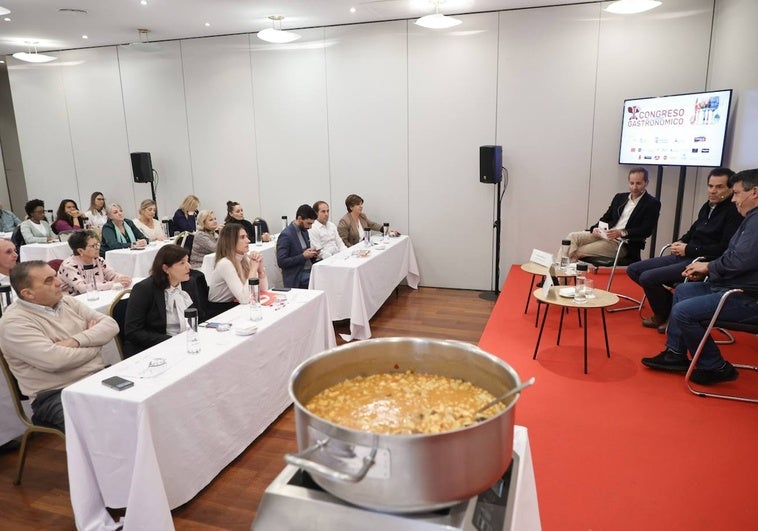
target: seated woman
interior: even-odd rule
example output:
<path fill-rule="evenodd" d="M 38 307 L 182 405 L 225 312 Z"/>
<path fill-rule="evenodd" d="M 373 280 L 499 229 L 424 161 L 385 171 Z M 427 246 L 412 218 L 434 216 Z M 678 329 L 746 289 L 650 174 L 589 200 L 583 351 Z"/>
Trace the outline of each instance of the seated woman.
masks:
<path fill-rule="evenodd" d="M 262 255 L 254 251 L 249 251 L 249 241 L 247 233 L 243 226 L 237 223 L 227 223 L 221 231 L 217 247 L 215 268 L 209 279 L 209 302 L 214 303 L 223 303 L 227 309 L 239 303 L 245 303 L 249 302 L 248 279 L 253 278 L 260 278 L 260 290 L 268 290 L 268 285 Z"/>
<path fill-rule="evenodd" d="M 182 232 L 186 231 L 191 232 L 195 232 L 196 228 L 196 221 L 197 211 L 200 204 L 200 201 L 198 197 L 194 195 L 188 195 L 182 202 L 179 208 L 175 213 L 173 217 L 173 230 L 176 232 Z"/>
<path fill-rule="evenodd" d="M 91 225 L 93 227 L 99 230 L 108 220 L 104 196 L 101 192 L 95 192 L 91 194 L 91 197 L 89 209 L 85 213 L 87 220 Z"/>
<path fill-rule="evenodd" d="M 74 254 L 62 262 L 57 273 L 58 279 L 63 283 L 62 290 L 69 295 L 75 295 L 86 293 L 92 284 L 93 275 L 97 290 L 108 290 L 116 288 L 116 284 L 126 287 L 131 285 L 132 279 L 128 276 L 120 274 L 106 265 L 104 259 L 99 256 L 100 243 L 96 233 L 91 230 L 84 230 L 73 233 L 67 242 L 71 248 Z M 94 269 L 90 272 L 84 270 L 84 265 L 93 265 Z"/>
<path fill-rule="evenodd" d="M 58 239 L 53 233 L 46 219 L 45 214 L 44 201 L 37 199 L 29 200 L 25 205 L 25 210 L 29 219 L 22 222 L 20 226 L 21 234 L 26 244 L 37 243 L 48 243 L 54 241 L 58 241 Z"/>
<path fill-rule="evenodd" d="M 195 233 L 192 248 L 190 255 L 190 264 L 193 269 L 201 269 L 204 257 L 209 254 L 216 252 L 218 237 L 217 231 L 218 225 L 216 217 L 213 211 L 207 210 L 203 210 L 198 213 L 197 220 L 197 229 Z"/>
<path fill-rule="evenodd" d="M 382 224 L 369 220 L 363 212 L 363 199 L 359 196 L 355 194 L 351 194 L 346 197 L 345 203 L 348 213 L 341 218 L 337 227 L 339 236 L 348 247 L 354 245 L 362 240 L 366 229 L 378 231 L 382 232 Z M 390 230 L 395 235 L 399 234 L 396 230 Z"/>
<path fill-rule="evenodd" d="M 186 329 L 185 309 L 192 307 L 198 309 L 199 322 L 205 321 L 204 306 L 199 284 L 191 280 L 191 271 L 186 248 L 169 243 L 158 250 L 152 265 L 150 276 L 141 281 L 134 286 L 128 300 L 124 328 L 124 355 L 130 356 L 164 341 Z M 201 276 L 201 272 L 194 273 Z"/>
<path fill-rule="evenodd" d="M 71 231 L 84 229 L 84 215 L 79 210 L 76 202 L 70 199 L 63 199 L 60 204 L 56 214 L 56 218 L 52 226 L 52 230 L 57 234 L 66 231 Z"/>
<path fill-rule="evenodd" d="M 147 240 L 140 230 L 134 225 L 132 221 L 124 218 L 123 210 L 120 205 L 114 203 L 109 206 L 107 210 L 109 219 L 103 227 L 100 254 L 103 258 L 108 250 L 134 247 L 141 248 L 146 246 Z"/>
<path fill-rule="evenodd" d="M 255 243 L 255 231 L 254 224 L 244 218 L 244 211 L 239 202 L 227 201 L 227 216 L 224 223 L 232 222 L 241 224 L 245 229 L 247 231 L 250 242 Z M 266 221 L 262 219 L 256 218 L 256 222 L 260 224 L 260 228 L 263 242 L 271 241 L 268 227 Z"/>
<path fill-rule="evenodd" d="M 156 208 L 156 203 L 151 199 L 145 199 L 140 204 L 138 217 L 133 220 L 134 225 L 147 237 L 149 241 L 163 241 L 167 239 L 161 223 L 155 218 Z"/>

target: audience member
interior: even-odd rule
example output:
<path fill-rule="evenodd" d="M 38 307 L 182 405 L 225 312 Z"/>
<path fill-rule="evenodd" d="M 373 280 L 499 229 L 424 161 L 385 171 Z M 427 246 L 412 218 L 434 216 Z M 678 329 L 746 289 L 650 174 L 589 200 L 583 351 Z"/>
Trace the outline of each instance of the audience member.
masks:
<path fill-rule="evenodd" d="M 363 199 L 359 196 L 355 194 L 351 194 L 346 197 L 345 203 L 347 210 L 347 214 L 342 217 L 338 224 L 338 234 L 347 247 L 353 246 L 364 238 L 365 231 L 369 229 L 377 231 L 382 231 L 382 224 L 369 220 L 363 212 Z"/>
<path fill-rule="evenodd" d="M 621 250 L 620 257 L 638 257 L 645 244 L 645 239 L 651 235 L 657 223 L 661 205 L 658 200 L 646 192 L 648 181 L 648 171 L 644 168 L 631 168 L 628 176 L 629 192 L 616 194 L 607 210 L 597 223 L 585 231 L 572 232 L 565 238 L 571 241 L 569 253 L 572 259 L 592 257 L 615 257 L 622 238 L 629 241 Z M 608 230 L 604 231 L 599 228 L 600 221 L 608 224 Z"/>
<path fill-rule="evenodd" d="M 9 284 L 10 271 L 14 268 L 18 261 L 18 255 L 16 251 L 15 246 L 10 240 L 4 239 L 0 239 L 0 284 Z"/>
<path fill-rule="evenodd" d="M 71 235 L 67 242 L 71 248 L 74 254 L 63 261 L 60 266 L 57 274 L 58 278 L 63 284 L 62 288 L 67 295 L 75 295 L 86 293 L 89 289 L 106 290 L 118 288 L 117 284 L 126 287 L 131 285 L 132 279 L 128 276 L 120 274 L 106 265 L 104 259 L 99 256 L 100 244 L 96 232 L 89 230 L 81 230 Z M 85 265 L 91 265 L 95 267 L 90 271 L 85 270 Z"/>
<path fill-rule="evenodd" d="M 46 219 L 45 213 L 44 202 L 38 199 L 29 200 L 25 205 L 25 210 L 29 218 L 21 223 L 20 228 L 23 239 L 26 244 L 37 243 L 46 243 L 54 241 L 58 241 L 58 239 L 53 233 Z"/>
<path fill-rule="evenodd" d="M 198 283 L 191 280 L 191 270 L 186 249 L 178 245 L 168 244 L 160 248 L 155 257 L 149 276 L 135 285 L 129 297 L 125 319 L 124 346 L 124 356 L 130 356 L 142 351 L 186 330 L 187 326 L 184 311 L 191 307 L 197 308 L 200 322 L 205 320 L 204 306 Z M 202 278 L 202 272 L 192 272 Z M 204 277 L 201 284 L 205 286 Z"/>
<path fill-rule="evenodd" d="M 101 229 L 108 219 L 104 195 L 100 192 L 93 192 L 91 196 L 89 209 L 86 211 L 85 215 L 88 221 L 94 228 Z"/>
<path fill-rule="evenodd" d="M 255 243 L 255 230 L 254 223 L 258 223 L 260 225 L 261 239 L 264 243 L 270 241 L 270 235 L 267 223 L 264 219 L 256 218 L 253 223 L 252 223 L 244 218 L 244 211 L 241 205 L 237 202 L 227 201 L 227 216 L 225 219 L 225 223 L 233 222 L 241 224 L 248 233 L 248 237 L 251 243 Z"/>
<path fill-rule="evenodd" d="M 114 203 L 109 206 L 107 210 L 109 219 L 102 228 L 102 238 L 100 251 L 100 255 L 104 257 L 106 252 L 110 250 L 117 249 L 134 247 L 141 248 L 146 246 L 147 240 L 140 230 L 135 226 L 131 220 L 125 219 L 122 207 Z"/>
<path fill-rule="evenodd" d="M 301 205 L 297 210 L 295 220 L 284 230 L 280 234 L 277 240 L 277 262 L 282 271 L 283 285 L 287 288 L 299 288 L 308 289 L 311 267 L 318 254 L 318 250 L 311 246 L 309 231 L 318 215 L 310 205 Z"/>
<path fill-rule="evenodd" d="M 120 329 L 113 319 L 62 293 L 61 284 L 52 268 L 43 261 L 29 261 L 18 264 L 11 272 L 11 284 L 20 298 L 6 310 L 0 322 L 0 347 L 11 371 L 15 376 L 22 392 L 32 400 L 32 421 L 36 424 L 52 426 L 64 430 L 64 417 L 60 394 L 63 388 L 105 367 L 101 354 L 101 347 L 113 339 Z"/>
<path fill-rule="evenodd" d="M 183 231 L 194 232 L 196 229 L 196 218 L 198 209 L 200 205 L 200 201 L 198 197 L 194 195 L 188 195 L 182 202 L 180 206 L 176 211 L 173 217 L 173 230 L 176 232 L 185 232 Z"/>
<path fill-rule="evenodd" d="M 66 231 L 80 230 L 84 228 L 84 215 L 79 210 L 76 202 L 70 199 L 64 199 L 61 202 L 57 211 L 55 221 L 53 222 L 52 229 L 56 234 Z"/>
<path fill-rule="evenodd" d="M 0 232 L 12 232 L 15 228 L 21 224 L 21 221 L 12 211 L 4 209 L 3 208 L 2 204 L 0 204 Z"/>
<path fill-rule="evenodd" d="M 209 281 L 209 301 L 213 303 L 231 303 L 235 302 L 244 303 L 249 303 L 248 279 L 255 278 L 260 279 L 260 290 L 268 290 L 268 284 L 262 255 L 255 251 L 249 251 L 249 240 L 246 230 L 239 223 L 229 223 L 224 226 L 219 236 L 216 253 L 216 264 Z"/>
<path fill-rule="evenodd" d="M 708 275 L 708 282 L 689 282 L 680 284 L 675 291 L 667 333 L 666 349 L 656 356 L 642 359 L 642 363 L 649 368 L 663 371 L 686 372 L 691 364 L 686 352 L 694 355 L 703 337 L 707 324 L 712 317 L 724 293 L 731 288 L 741 288 L 745 291 L 729 297 L 721 310 L 720 317 L 726 321 L 758 324 L 758 168 L 737 173 L 734 177 L 732 200 L 744 219 L 721 256 L 709 262 L 689 263 L 681 275 L 691 280 L 702 280 Z M 691 381 L 703 385 L 708 385 L 733 380 L 738 377 L 738 372 L 729 362 L 725 361 L 712 338 L 708 336 L 697 365 L 690 377 Z"/>
<path fill-rule="evenodd" d="M 708 201 L 701 207 L 697 219 L 686 233 L 668 249 L 670 254 L 633 263 L 627 269 L 628 276 L 643 287 L 648 301 L 653 311 L 653 316 L 642 320 L 642 326 L 658 329 L 661 333 L 665 333 L 665 325 L 671 310 L 672 294 L 668 286 L 673 286 L 682 280 L 681 273 L 692 260 L 698 257 L 703 257 L 707 260 L 712 260 L 720 256 L 727 247 L 732 236 L 743 219 L 732 200 L 732 179 L 734 172 L 727 168 L 715 168 L 710 172 L 708 180 Z"/>
<path fill-rule="evenodd" d="M 218 237 L 217 229 L 218 225 L 215 213 L 211 210 L 203 210 L 198 213 L 197 220 L 197 229 L 195 233 L 190 258 L 190 264 L 193 269 L 201 269 L 204 257 L 209 254 L 216 252 Z"/>
<path fill-rule="evenodd" d="M 317 201 L 313 206 L 314 211 L 316 212 L 317 218 L 308 232 L 312 246 L 318 250 L 318 259 L 325 259 L 347 248 L 347 247 L 340 237 L 336 225 L 329 220 L 330 209 L 328 204 L 324 201 Z"/>
<path fill-rule="evenodd" d="M 134 225 L 139 229 L 148 240 L 153 241 L 162 241 L 167 239 L 161 223 L 155 218 L 156 210 L 156 203 L 151 199 L 145 199 L 140 204 L 138 217 L 133 220 Z"/>

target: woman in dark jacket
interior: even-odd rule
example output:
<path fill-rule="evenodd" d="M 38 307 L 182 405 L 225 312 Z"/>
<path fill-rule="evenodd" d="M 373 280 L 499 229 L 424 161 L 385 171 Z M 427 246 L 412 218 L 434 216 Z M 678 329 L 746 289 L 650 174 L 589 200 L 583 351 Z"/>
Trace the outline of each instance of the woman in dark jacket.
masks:
<path fill-rule="evenodd" d="M 131 220 L 125 219 L 122 207 L 114 203 L 107 208 L 108 220 L 102 228 L 102 236 L 100 252 L 101 257 L 105 257 L 106 252 L 114 249 L 129 248 L 133 246 L 140 248 L 144 248 L 147 244 L 147 239 L 139 229 L 135 226 Z"/>
<path fill-rule="evenodd" d="M 207 287 L 202 273 L 191 270 L 187 250 L 181 246 L 170 244 L 161 248 L 156 255 L 152 267 L 150 276 L 135 285 L 128 299 L 125 321 L 124 341 L 124 355 L 127 357 L 160 343 L 186 330 L 185 310 L 190 307 L 198 309 L 199 322 L 205 321 L 205 306 L 204 302 L 207 297 Z"/>

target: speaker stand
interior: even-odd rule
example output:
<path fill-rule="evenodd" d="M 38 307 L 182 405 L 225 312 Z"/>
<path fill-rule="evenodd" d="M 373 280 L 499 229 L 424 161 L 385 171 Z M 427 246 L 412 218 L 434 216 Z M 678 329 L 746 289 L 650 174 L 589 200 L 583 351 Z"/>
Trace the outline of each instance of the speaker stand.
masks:
<path fill-rule="evenodd" d="M 492 301 L 496 300 L 500 293 L 500 256 L 501 246 L 500 242 L 501 238 L 501 207 L 502 199 L 501 188 L 502 174 L 501 179 L 497 181 L 496 194 L 497 199 L 496 212 L 496 218 L 493 227 L 495 231 L 495 289 L 491 291 L 483 291 L 479 294 L 479 298 Z"/>

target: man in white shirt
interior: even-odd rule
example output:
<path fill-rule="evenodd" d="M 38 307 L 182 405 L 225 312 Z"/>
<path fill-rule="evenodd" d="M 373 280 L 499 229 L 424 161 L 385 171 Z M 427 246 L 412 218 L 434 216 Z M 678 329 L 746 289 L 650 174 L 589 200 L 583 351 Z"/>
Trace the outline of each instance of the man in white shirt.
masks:
<path fill-rule="evenodd" d="M 336 225 L 329 221 L 330 209 L 328 204 L 324 201 L 318 201 L 312 205 L 317 214 L 317 218 L 313 225 L 309 230 L 309 235 L 312 247 L 319 249 L 318 260 L 325 259 L 347 248 L 341 238 L 339 237 Z"/>

